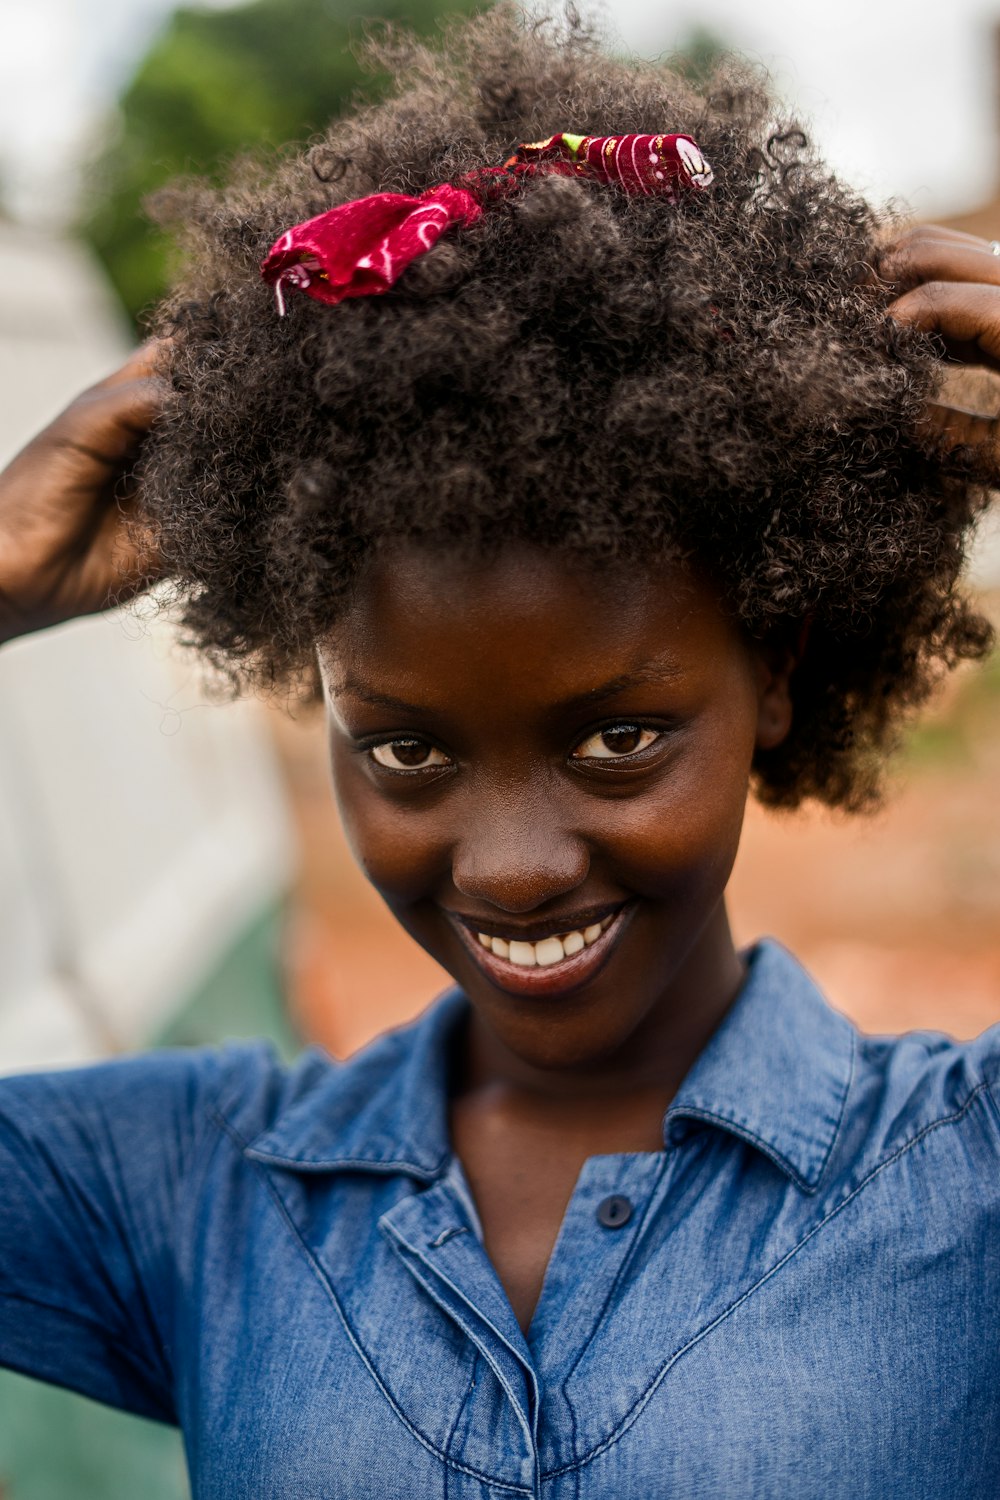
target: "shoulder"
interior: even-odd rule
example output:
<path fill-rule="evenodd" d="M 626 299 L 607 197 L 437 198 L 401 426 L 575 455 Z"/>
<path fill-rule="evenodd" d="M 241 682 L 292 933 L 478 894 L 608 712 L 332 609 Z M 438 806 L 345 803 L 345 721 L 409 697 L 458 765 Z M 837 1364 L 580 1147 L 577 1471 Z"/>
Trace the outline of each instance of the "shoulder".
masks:
<path fill-rule="evenodd" d="M 167 1048 L 81 1067 L 0 1077 L 0 1139 L 14 1135 L 26 1143 L 57 1139 L 98 1149 L 102 1141 L 124 1135 L 135 1148 L 146 1138 L 181 1153 L 202 1133 L 202 1127 L 223 1100 L 237 1098 L 265 1113 L 280 1096 L 287 1071 L 268 1042 L 262 1041 L 193 1048 Z"/>
<path fill-rule="evenodd" d="M 894 1160 L 936 1171 L 942 1152 L 959 1173 L 963 1154 L 972 1171 L 1000 1182 L 997 1165 L 1000 1154 L 1000 1025 L 964 1042 L 939 1032 L 915 1031 L 893 1036 L 866 1035 L 830 1003 L 798 960 L 770 938 L 757 944 L 748 956 L 748 978 L 740 1001 L 682 1090 L 686 1109 L 715 1100 L 715 1113 L 736 1122 L 750 1140 L 762 1140 L 813 1191 L 821 1181 L 855 1183 Z M 741 1079 L 738 1113 L 731 1107 L 735 1077 Z M 717 1107 L 719 1099 L 731 1101 L 728 1115 Z"/>
<path fill-rule="evenodd" d="M 969 1167 L 976 1169 L 1000 1159 L 1000 1024 L 969 1040 L 957 1040 L 941 1032 L 915 1031 L 893 1036 L 873 1036 L 856 1032 L 855 1063 L 844 1124 L 847 1136 L 864 1137 L 869 1161 L 873 1146 L 877 1157 L 883 1160 L 918 1145 L 949 1148 L 960 1137 L 964 1138 Z"/>
<path fill-rule="evenodd" d="M 429 1118 L 443 1112 L 448 1034 L 463 1007 L 462 998 L 452 991 L 407 1027 L 384 1034 L 344 1063 L 316 1047 L 306 1048 L 292 1064 L 282 1060 L 268 1041 L 236 1042 L 210 1047 L 165 1049 L 80 1068 L 0 1078 L 0 1152 L 30 1145 L 36 1151 L 83 1156 L 104 1150 L 136 1159 L 168 1156 L 181 1171 L 225 1137 L 242 1153 L 308 1165 L 327 1160 L 363 1159 L 388 1163 L 401 1157 L 436 1168 L 441 1151 L 438 1140 L 431 1146 L 426 1129 Z"/>
<path fill-rule="evenodd" d="M 926 1093 L 929 1103 L 936 1102 L 945 1110 L 962 1109 L 974 1093 L 995 1092 L 1000 1081 L 1000 1026 L 999 1022 L 971 1040 L 958 1040 L 943 1032 L 916 1030 L 890 1036 L 857 1033 L 858 1074 L 860 1081 L 869 1075 L 881 1080 L 881 1085 L 894 1096 L 897 1091 Z"/>

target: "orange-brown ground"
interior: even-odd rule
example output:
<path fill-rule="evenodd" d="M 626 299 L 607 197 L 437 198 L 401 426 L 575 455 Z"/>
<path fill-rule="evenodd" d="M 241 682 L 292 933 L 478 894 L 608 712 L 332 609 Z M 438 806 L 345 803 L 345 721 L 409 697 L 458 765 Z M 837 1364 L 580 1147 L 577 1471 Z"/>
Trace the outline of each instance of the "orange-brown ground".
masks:
<path fill-rule="evenodd" d="M 847 819 L 816 812 L 775 816 L 752 804 L 730 892 L 733 922 L 739 942 L 766 932 L 784 941 L 809 967 L 833 1002 L 871 1032 L 930 1027 L 969 1037 L 1000 1018 L 1000 663 L 963 677 L 911 741 L 886 808 L 874 818 Z M 318 715 L 294 722 L 275 717 L 276 737 L 287 772 L 302 845 L 302 868 L 287 930 L 290 1007 L 300 1031 L 339 1056 L 352 1051 L 377 1031 L 412 1016 L 448 982 L 446 975 L 400 930 L 353 865 L 343 839 L 329 787 L 322 722 Z"/>

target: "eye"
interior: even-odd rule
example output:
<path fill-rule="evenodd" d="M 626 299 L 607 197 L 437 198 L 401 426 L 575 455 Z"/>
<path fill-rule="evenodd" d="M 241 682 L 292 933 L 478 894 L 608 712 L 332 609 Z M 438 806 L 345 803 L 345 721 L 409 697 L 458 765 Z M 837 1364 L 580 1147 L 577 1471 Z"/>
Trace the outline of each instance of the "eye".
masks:
<path fill-rule="evenodd" d="M 623 722 L 608 726 L 591 735 L 574 750 L 573 757 L 580 759 L 618 759 L 639 753 L 655 742 L 661 736 L 659 731 L 631 723 Z"/>
<path fill-rule="evenodd" d="M 451 763 L 445 754 L 423 740 L 412 738 L 400 738 L 374 746 L 369 752 L 374 760 L 383 767 L 396 771 L 409 771 L 443 766 Z"/>

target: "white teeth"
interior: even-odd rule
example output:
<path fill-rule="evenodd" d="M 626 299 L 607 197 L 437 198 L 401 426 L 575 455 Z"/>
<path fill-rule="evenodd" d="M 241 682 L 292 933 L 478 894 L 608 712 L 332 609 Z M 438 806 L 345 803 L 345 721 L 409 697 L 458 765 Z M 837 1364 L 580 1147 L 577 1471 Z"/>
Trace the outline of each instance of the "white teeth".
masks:
<path fill-rule="evenodd" d="M 517 940 L 511 941 L 477 932 L 478 942 L 496 956 L 522 967 L 550 966 L 577 954 L 594 943 L 613 923 L 617 913 L 583 929 L 552 936 L 534 943 Z"/>
<path fill-rule="evenodd" d="M 538 966 L 547 966 L 561 961 L 565 956 L 563 942 L 557 937 L 551 937 L 533 944 Z"/>

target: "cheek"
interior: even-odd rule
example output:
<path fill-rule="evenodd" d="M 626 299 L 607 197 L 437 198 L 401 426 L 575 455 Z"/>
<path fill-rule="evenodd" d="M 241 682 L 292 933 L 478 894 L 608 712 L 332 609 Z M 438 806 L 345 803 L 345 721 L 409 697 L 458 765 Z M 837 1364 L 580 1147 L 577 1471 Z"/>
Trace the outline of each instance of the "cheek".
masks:
<path fill-rule="evenodd" d="M 699 892 L 721 893 L 728 881 L 738 849 L 748 794 L 754 740 L 752 725 L 727 720 L 715 733 L 700 733 L 649 792 L 641 797 L 617 799 L 602 809 L 600 837 L 608 853 L 630 885 L 648 895 L 696 898 Z"/>
<path fill-rule="evenodd" d="M 450 850 L 438 821 L 379 794 L 358 757 L 334 751 L 332 758 L 333 787 L 347 841 L 358 864 L 367 879 L 391 905 L 405 904 L 423 897 L 450 866 Z"/>

